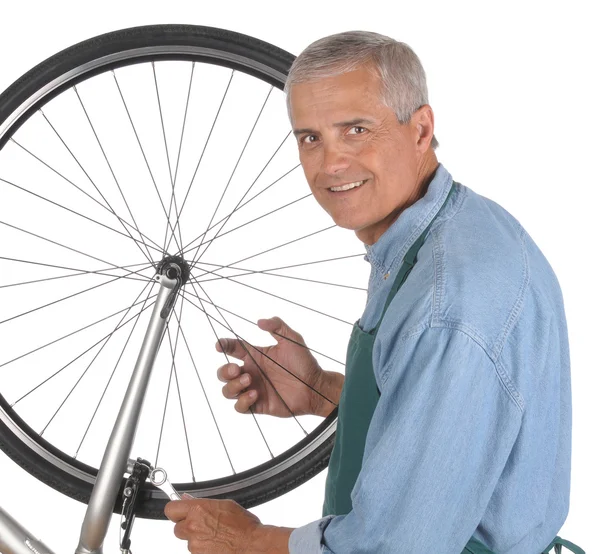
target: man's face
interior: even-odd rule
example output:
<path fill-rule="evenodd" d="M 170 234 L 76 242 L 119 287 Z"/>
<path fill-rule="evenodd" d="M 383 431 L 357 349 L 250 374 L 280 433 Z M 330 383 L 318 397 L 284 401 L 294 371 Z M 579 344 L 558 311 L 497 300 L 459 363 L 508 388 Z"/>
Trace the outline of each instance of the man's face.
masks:
<path fill-rule="evenodd" d="M 356 70 L 329 78 L 293 85 L 290 91 L 291 119 L 298 142 L 300 158 L 308 183 L 317 202 L 327 211 L 338 226 L 354 230 L 360 240 L 367 244 L 373 244 L 393 222 L 403 209 L 418 199 L 418 172 L 422 153 L 418 146 L 419 134 L 416 124 L 400 125 L 393 111 L 382 103 L 379 77 L 365 66 Z M 335 190 L 339 187 L 346 189 L 349 185 L 359 185 L 347 190 Z"/>

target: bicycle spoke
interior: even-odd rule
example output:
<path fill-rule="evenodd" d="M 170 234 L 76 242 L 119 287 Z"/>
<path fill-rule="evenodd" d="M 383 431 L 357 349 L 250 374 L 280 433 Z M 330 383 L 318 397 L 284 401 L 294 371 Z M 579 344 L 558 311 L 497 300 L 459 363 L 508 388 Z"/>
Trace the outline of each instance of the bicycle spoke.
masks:
<path fill-rule="evenodd" d="M 0 177 L 0 181 L 1 181 L 20 190 L 56 206 L 77 216 L 97 224 L 129 239 L 131 239 L 139 243 L 141 241 L 132 237 L 131 235 L 124 233 L 110 226 L 100 222 L 79 212 L 62 205 L 34 192 L 28 190 L 7 180 Z M 148 261 L 151 262 L 150 258 Z"/>
<path fill-rule="evenodd" d="M 38 262 L 29 261 L 7 257 L 0 256 L 0 260 L 50 267 L 58 269 L 64 269 L 77 272 L 72 274 L 52 277 L 25 282 L 14 283 L 0 286 L 0 289 L 23 285 L 36 283 L 75 276 L 82 275 L 94 274 L 102 276 L 124 278 L 134 280 L 147 281 L 151 281 L 152 277 L 134 277 L 130 275 L 116 275 L 105 272 L 115 269 L 124 269 L 141 265 L 146 267 L 138 271 L 144 271 L 153 266 L 146 263 L 130 264 L 126 266 L 111 267 L 100 270 L 85 270 L 63 266 Z"/>
<path fill-rule="evenodd" d="M 308 262 L 303 262 L 303 263 L 284 266 L 273 268 L 264 271 L 273 271 L 292 268 L 305 266 L 319 263 L 323 263 L 356 257 L 365 257 L 365 253 L 358 253 L 360 254 L 349 255 L 337 257 L 314 261 Z M 206 262 L 202 262 L 203 264 L 208 265 L 216 265 L 214 264 L 209 264 Z"/>
<path fill-rule="evenodd" d="M 76 94 L 94 136 L 104 158 L 115 183 L 119 191 L 131 218 L 134 226 L 136 230 L 142 239 L 143 243 L 143 236 L 135 219 L 116 176 L 105 151 L 98 136 L 80 95 L 77 89 L 77 85 L 72 87 Z M 151 256 L 147 246 L 145 244 L 148 254 L 148 258 L 151 262 Z"/>
<path fill-rule="evenodd" d="M 161 101 L 159 92 L 155 66 L 155 62 L 151 63 L 152 68 L 159 112 L 164 145 L 168 168 L 172 192 L 170 206 L 175 202 L 175 208 L 177 214 L 177 209 L 174 195 L 175 183 L 173 176 L 168 148 Z M 178 245 L 175 235 L 175 228 L 171 226 L 171 206 L 168 213 L 164 210 L 167 217 L 167 225 L 166 234 L 167 234 L 170 226 L 175 240 L 177 250 L 180 250 L 182 245 L 181 230 L 179 232 L 180 241 Z"/>
<path fill-rule="evenodd" d="M 239 269 L 245 272 L 228 276 L 232 278 L 237 277 L 243 277 L 249 275 L 261 274 L 269 276 L 293 279 L 317 284 L 351 289 L 366 292 L 366 288 L 347 285 L 339 283 L 335 283 L 293 276 L 276 273 L 273 273 L 273 270 L 252 270 L 230 266 L 230 269 Z M 224 276 L 220 276 L 218 277 L 214 277 L 210 279 L 198 280 L 198 282 L 203 283 L 219 280 L 224 278 Z M 217 264 L 207 264 L 209 263 L 199 261 L 199 263 L 213 266 L 222 267 Z"/>
<path fill-rule="evenodd" d="M 69 153 L 100 195 L 111 212 L 121 221 L 122 220 L 116 213 L 106 198 L 98 188 L 72 151 L 52 124 L 42 109 L 39 109 L 40 112 L 48 124 L 58 137 Z M 146 249 L 146 254 L 137 241 L 135 243 L 146 258 L 151 262 L 151 256 L 147 246 L 143 241 L 143 237 L 130 211 L 129 212 L 135 227 Z M 92 125 L 86 110 L 77 91 L 76 87 L 73 88 L 79 100 L 98 143 L 104 155 L 104 151 L 101 146 L 98 138 Z M 108 159 L 105 154 L 105 158 L 108 164 Z M 108 165 L 112 173 L 112 170 L 109 163 Z M 125 227 L 125 231 L 129 232 Z M 116 182 L 116 177 L 113 175 Z M 133 239 L 132 235 L 129 236 Z"/>
<path fill-rule="evenodd" d="M 305 345 L 288 337 L 285 337 L 278 333 L 273 333 L 278 335 L 278 336 L 312 352 L 320 355 L 343 366 L 345 365 L 344 363 Z M 218 310 L 221 310 L 241 319 L 258 327 L 257 323 L 252 321 L 221 306 L 215 304 L 209 300 L 205 300 L 200 302 L 203 304 L 207 302 Z M 280 367 L 289 374 L 294 377 L 324 399 L 332 404 L 337 405 L 318 391 L 281 365 Z M 184 298 L 194 306 L 204 312 L 209 318 L 217 320 L 208 314 L 204 308 L 195 304 L 188 299 L 190 298 Z M 262 354 L 276 364 L 279 365 L 274 359 L 270 358 L 267 354 Z M 193 297 L 198 295 L 194 295 L 186 291 L 183 292 Z M 226 325 L 220 324 L 224 327 Z"/>
<path fill-rule="evenodd" d="M 340 365 L 345 366 L 345 363 L 338 360 L 319 351 L 309 347 L 306 345 L 294 340 L 294 339 L 287 337 L 275 332 L 273 333 L 286 340 L 304 348 L 314 353 L 324 357 Z M 221 306 L 216 305 L 211 302 L 204 300 L 204 302 L 207 302 L 213 306 L 232 315 L 257 327 L 259 326 L 256 322 L 249 319 L 236 313 Z"/>
<path fill-rule="evenodd" d="M 173 205 L 175 205 L 176 220 L 174 228 L 178 229 L 181 247 L 183 249 L 183 241 L 181 233 L 181 227 L 179 221 L 179 210 L 178 212 L 175 196 L 175 185 L 177 181 L 180 159 L 187 118 L 192 86 L 195 64 L 193 61 L 191 65 L 191 70 L 183 121 L 179 144 L 174 179 L 173 177 L 173 182 L 171 198 L 169 205 L 169 212 L 168 217 L 170 222 Z M 167 242 L 169 228 L 167 226 L 163 243 L 163 250 L 166 252 L 171 242 L 172 238 Z"/>
<path fill-rule="evenodd" d="M 125 308 L 114 313 L 104 317 L 92 323 L 59 338 L 45 344 L 19 356 L 1 364 L 0 363 L 0 368 L 1 368 L 27 356 L 54 344 L 60 341 L 70 337 L 82 331 L 92 327 L 115 316 L 128 309 L 129 308 Z M 150 298 L 151 299 L 155 298 L 158 295 L 155 295 Z M 140 303 L 140 302 L 134 305 L 134 306 Z"/>
<path fill-rule="evenodd" d="M 338 405 L 320 392 L 283 366 L 278 362 L 262 351 L 251 343 L 246 340 L 233 330 L 223 315 L 219 312 L 225 321 L 226 325 L 220 322 L 215 318 L 206 312 L 204 308 L 193 303 L 185 295 L 183 298 L 210 318 L 214 320 L 229 331 L 234 334 L 246 352 L 258 368 L 265 379 L 271 386 L 279 398 L 306 435 L 308 434 L 304 429 L 283 399 L 280 395 L 276 388 L 246 347 L 246 344 L 271 361 L 287 373 L 302 383 L 311 390 L 336 407 Z M 195 295 L 202 304 L 202 301 L 193 287 Z M 216 306 L 211 300 L 211 305 Z M 207 293 L 201 287 L 204 293 Z"/>
<path fill-rule="evenodd" d="M 124 97 L 118 82 L 115 71 L 112 71 L 113 77 L 129 121 L 147 168 L 165 216 L 167 216 L 167 212 L 159 192 L 153 173 L 151 169 L 146 155 L 141 143 L 140 139 Z M 130 210 L 130 214 L 134 222 L 133 216 Z M 125 199 L 122 193 L 121 194 L 126 203 Z M 113 174 L 115 181 L 118 184 Z M 169 165 L 169 172 L 170 170 L 170 163 Z M 165 253 L 163 249 L 163 256 Z"/>
<path fill-rule="evenodd" d="M 160 447 L 162 442 L 162 438 L 166 416 L 166 414 L 171 385 L 173 374 L 173 367 L 172 365 L 169 379 L 166 394 L 162 417 L 160 430 L 159 434 L 157 450 L 155 458 L 154 467 L 159 467 L 158 462 L 160 451 Z"/>
<path fill-rule="evenodd" d="M 259 370 L 264 378 L 272 388 L 279 399 L 304 433 L 306 437 L 308 434 L 279 393 L 271 380 L 246 347 L 244 342 L 239 342 Z M 225 325 L 219 323 L 240 340 L 240 336 L 232 329 L 227 320 L 217 308 L 217 310 L 225 322 Z M 202 302 L 192 283 L 192 287 L 199 301 Z M 205 291 L 201 285 L 201 289 L 211 302 L 210 296 Z M 258 352 L 262 354 L 260 350 L 249 343 L 247 343 Z M 204 309 L 203 311 L 208 315 L 208 314 Z M 286 371 L 291 374 L 287 369 Z M 284 369 L 283 366 L 279 366 Z"/>
<path fill-rule="evenodd" d="M 134 305 L 149 285 L 151 283 L 147 283 L 131 305 L 127 310 L 113 331 L 108 336 L 103 343 L 79 378 L 51 417 L 39 434 L 42 436 L 48 427 L 62 408 L 74 391 L 90 369 L 95 361 L 99 356 L 109 342 L 120 325 L 130 312 Z M 137 315 L 136 324 L 141 313 L 140 311 Z M 152 289 L 151 286 L 148 297 Z"/>
<path fill-rule="evenodd" d="M 165 400 L 162 417 L 155 460 L 154 467 L 158 467 L 158 461 L 160 452 L 160 448 L 162 443 L 162 438 L 166 416 L 171 386 L 174 370 L 174 359 L 171 367 Z M 168 323 L 170 322 L 171 316 L 175 311 L 175 305 L 169 316 L 167 324 L 167 331 L 168 329 Z"/>
<path fill-rule="evenodd" d="M 250 186 L 239 201 L 223 223 L 222 225 L 203 251 L 199 254 L 198 259 L 201 259 L 205 254 L 214 239 L 218 237 L 221 231 L 225 226 L 233 214 L 238 208 L 260 177 L 269 165 L 291 134 L 291 129 L 286 136 L 266 163 L 261 170 Z M 311 196 L 310 192 L 307 196 Z"/>
<path fill-rule="evenodd" d="M 25 147 L 11 137 L 10 141 L 16 145 L 43 165 L 90 199 L 97 204 L 103 209 L 107 211 L 116 217 L 127 232 L 128 236 L 137 243 L 141 242 L 131 235 L 126 226 L 135 229 L 129 222 L 117 215 L 111 207 L 100 202 L 76 184 Z M 104 200 L 108 203 L 91 178 L 82 166 L 69 148 L 46 117 L 46 120 L 57 135 L 67 150 L 79 165 L 82 170 L 88 179 L 96 189 Z M 155 250 L 161 251 L 160 246 L 147 236 L 142 233 L 141 235 L 148 243 L 152 243 Z M 146 258 L 146 253 L 142 252 Z"/>
<path fill-rule="evenodd" d="M 114 268 L 119 268 L 119 266 L 106 261 L 63 244 L 41 236 L 8 223 L 0 220 L 0 224 L 1 224 L 14 229 L 48 242 L 69 250 L 70 250 L 82 255 L 112 266 Z M 127 270 L 130 275 L 134 273 L 139 274 L 139 271 L 131 271 Z M 150 265 L 154 265 L 151 261 Z"/>
<path fill-rule="evenodd" d="M 235 261 L 222 267 L 223 268 L 228 268 L 244 261 L 257 257 L 261 255 L 275 250 L 291 244 L 300 241 L 336 227 L 336 224 L 330 226 L 308 234 L 301 237 L 276 246 L 244 258 Z M 209 271 L 206 273 L 214 273 L 216 272 Z M 192 269 L 195 266 L 191 266 Z"/>
<path fill-rule="evenodd" d="M 175 316 L 181 329 L 181 335 L 183 339 L 191 361 L 198 379 L 201 388 L 208 406 L 221 441 L 232 470 L 233 474 L 236 474 L 229 452 L 225 444 L 225 442 L 219 426 L 216 419 L 213 409 L 205 389 L 193 356 L 184 332 L 176 313 Z"/>
<path fill-rule="evenodd" d="M 181 255 L 182 255 L 198 247 L 195 246 L 190 246 L 198 240 L 202 240 L 205 235 L 211 230 L 225 220 L 255 199 L 278 182 L 291 173 L 301 165 L 298 164 L 270 184 L 254 196 L 242 204 L 238 206 L 227 215 L 215 223 L 204 232 L 187 244 L 182 251 Z"/>
<path fill-rule="evenodd" d="M 1 285 L 0 289 L 32 284 L 37 284 L 39 283 L 62 279 L 66 279 L 70 277 L 74 277 L 79 276 L 86 275 L 90 272 L 80 272 L 71 274 L 51 277 L 45 278 L 29 281 L 14 283 L 6 285 Z M 136 280 L 145 282 L 152 281 L 152 278 L 142 279 L 140 278 L 127 276 L 126 278 L 132 280 Z M 97 273 L 98 275 L 106 277 L 116 277 L 112 274 L 107 274 Z M 116 276 L 119 278 L 122 278 L 120 276 Z"/>
<path fill-rule="evenodd" d="M 254 407 L 250 405 L 250 411 L 251 413 L 258 430 L 268 451 L 271 458 L 272 460 L 275 457 L 270 447 L 269 446 L 263 431 L 259 424 L 255 414 Z M 303 430 L 306 435 L 306 432 L 303 428 Z M 227 355 L 225 359 L 228 359 Z"/>
<path fill-rule="evenodd" d="M 365 257 L 365 253 L 358 253 L 360 254 L 349 255 L 301 263 L 283 266 L 262 270 L 246 270 L 244 271 L 261 272 L 269 272 L 299 267 L 302 267 L 314 264 L 323 263 L 358 257 Z M 225 266 L 221 264 L 216 264 L 202 261 L 198 264 L 212 266 L 221 269 L 226 267 L 232 269 L 243 269 L 233 265 Z M 223 278 L 220 275 L 211 279 L 201 280 L 202 283 Z M 199 268 L 206 273 L 215 273 L 213 272 L 207 271 Z"/>
<path fill-rule="evenodd" d="M 11 403 L 11 408 L 15 406 L 19 402 L 59 374 L 63 371 L 73 363 L 90 351 L 104 340 L 109 336 L 138 316 L 140 314 L 137 314 L 123 323 L 109 334 L 103 337 L 98 341 L 77 356 L 60 369 L 40 383 L 12 404 Z M 145 310 L 154 304 L 150 304 L 142 309 L 140 312 Z"/>
<path fill-rule="evenodd" d="M 170 181 L 173 185 L 173 176 L 168 149 L 163 115 L 162 110 L 162 106 L 159 93 L 156 73 L 155 62 L 152 60 L 151 64 L 153 75 L 158 106 L 161 125 L 163 140 L 169 173 Z"/>
<path fill-rule="evenodd" d="M 143 302 L 142 310 L 138 313 L 131 330 L 112 371 L 102 393 L 102 394 L 97 404 L 81 440 L 73 457 L 77 459 L 78 454 L 89 431 L 107 391 L 119 364 L 122 358 L 140 318 L 141 314 L 144 310 L 144 306 L 149 299 L 153 288 L 152 286 Z M 133 306 L 137 305 L 139 297 L 143 294 L 145 287 L 132 305 Z"/>
<path fill-rule="evenodd" d="M 212 242 L 235 231 L 259 220 L 273 214 L 298 202 L 312 196 L 310 193 L 297 199 L 290 202 L 273 210 L 255 218 L 242 224 L 221 234 L 217 234 L 212 238 L 205 242 L 206 247 L 203 251 L 197 258 L 197 263 L 199 263 L 201 258 L 205 253 Z"/>
<path fill-rule="evenodd" d="M 207 229 L 210 227 L 225 195 L 242 158 L 253 134 L 255 129 L 267 103 L 273 89 L 273 86 L 271 86 L 252 128 L 230 176 L 217 205 L 209 222 Z M 198 248 L 198 252 L 202 245 L 202 241 Z M 196 258 L 193 255 L 193 260 Z"/>
<path fill-rule="evenodd" d="M 259 431 L 272 460 L 274 457 L 273 452 L 269 446 L 265 436 L 259 424 L 251 405 L 250 409 L 255 423 Z M 210 318 L 207 316 L 207 320 L 215 336 L 221 347 L 223 353 L 227 361 L 227 363 L 231 363 L 228 355 L 225 348 L 224 348 L 220 338 Z M 214 303 L 210 302 L 210 304 L 216 307 Z M 205 315 L 207 315 L 205 309 L 204 311 Z"/>
<path fill-rule="evenodd" d="M 190 191 L 203 158 L 221 111 L 223 105 L 231 84 L 235 71 L 232 70 L 229 80 L 219 106 L 217 112 L 213 121 L 199 159 L 191 179 L 179 212 L 176 223 L 176 227 L 178 225 Z M 182 252 L 184 247 L 182 245 L 180 253 Z"/>
<path fill-rule="evenodd" d="M 172 369 L 174 374 L 181 415 L 189 460 L 192 477 L 192 481 L 196 482 L 190 448 L 186 422 L 183 408 L 183 404 L 181 396 L 181 393 L 175 360 L 181 327 L 178 325 L 174 346 L 173 344 L 169 326 L 167 329 L 168 340 L 172 357 Z M 181 318 L 183 306 L 183 301 L 181 301 L 179 318 Z M 178 322 L 181 319 L 176 318 Z"/>
<path fill-rule="evenodd" d="M 0 321 L 0 325 L 16 319 L 21 317 L 35 312 L 45 308 L 59 303 L 89 291 L 94 290 L 107 285 L 116 281 L 120 279 L 120 277 L 117 277 L 109 281 L 102 283 L 72 294 L 30 310 L 26 311 L 14 316 L 12 316 L 4 320 Z"/>
<path fill-rule="evenodd" d="M 297 306 L 343 323 L 348 325 L 353 326 L 353 323 L 347 321 L 336 317 L 326 313 L 285 298 L 264 290 L 245 283 L 240 282 L 232 278 L 227 276 L 223 276 L 223 278 L 238 284 L 252 289 L 262 293 L 279 299 Z M 190 276 L 190 280 L 200 285 L 201 284 L 194 276 Z"/>
<path fill-rule="evenodd" d="M 178 173 L 181 153 L 184 135 L 186 126 L 189 103 L 191 95 L 192 85 L 195 68 L 195 62 L 191 62 L 191 69 L 185 108 L 182 129 L 180 136 L 176 165 L 175 172 L 173 180 L 176 184 Z"/>

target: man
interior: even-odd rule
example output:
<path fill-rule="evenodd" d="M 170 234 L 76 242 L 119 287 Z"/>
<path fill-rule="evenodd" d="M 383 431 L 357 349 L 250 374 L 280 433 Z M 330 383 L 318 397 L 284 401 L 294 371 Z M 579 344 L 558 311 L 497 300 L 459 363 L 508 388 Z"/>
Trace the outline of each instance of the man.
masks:
<path fill-rule="evenodd" d="M 566 324 L 559 285 L 547 261 L 517 221 L 499 206 L 454 181 L 435 156 L 434 115 L 428 103 L 424 71 L 416 55 L 406 45 L 375 33 L 351 32 L 324 38 L 310 45 L 295 61 L 286 84 L 291 120 L 306 178 L 315 198 L 339 226 L 352 230 L 365 245 L 372 268 L 366 310 L 352 332 L 345 376 L 323 371 L 309 353 L 284 338 L 303 339 L 278 318 L 258 322 L 278 340 L 268 353 L 314 387 L 339 404 L 338 430 L 329 468 L 323 519 L 295 530 L 264 525 L 253 515 L 230 501 L 188 500 L 168 504 L 165 512 L 176 523 L 175 535 L 187 541 L 190 552 L 393 553 L 457 553 L 540 554 L 552 541 L 565 520 L 569 503 L 571 420 L 570 375 Z M 222 339 L 216 347 L 243 361 L 243 365 L 227 364 L 217 370 L 227 398 L 236 398 L 235 409 L 284 417 L 289 414 L 237 341 Z M 281 376 L 280 394 L 294 413 L 326 415 L 332 408 L 298 381 Z M 265 364 L 266 372 L 277 372 L 275 364 Z"/>

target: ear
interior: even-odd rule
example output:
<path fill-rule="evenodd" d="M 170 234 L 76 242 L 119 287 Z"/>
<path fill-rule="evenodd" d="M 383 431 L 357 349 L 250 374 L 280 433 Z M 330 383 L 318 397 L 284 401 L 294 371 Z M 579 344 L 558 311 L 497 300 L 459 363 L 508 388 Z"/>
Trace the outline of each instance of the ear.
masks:
<path fill-rule="evenodd" d="M 415 128 L 417 129 L 416 146 L 417 150 L 423 153 L 429 149 L 434 133 L 434 115 L 431 106 L 426 104 L 422 106 L 414 112 L 412 118 L 415 124 Z"/>

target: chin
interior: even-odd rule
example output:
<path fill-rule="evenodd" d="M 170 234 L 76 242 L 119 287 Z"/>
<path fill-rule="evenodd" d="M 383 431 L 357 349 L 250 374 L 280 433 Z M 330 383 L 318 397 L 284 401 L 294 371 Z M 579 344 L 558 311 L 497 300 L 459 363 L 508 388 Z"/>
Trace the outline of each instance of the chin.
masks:
<path fill-rule="evenodd" d="M 361 210 L 360 207 L 353 206 L 349 209 L 343 210 L 329 210 L 325 208 L 327 212 L 333 221 L 338 227 L 356 232 L 371 226 L 376 220 L 371 213 L 365 213 L 366 210 Z"/>
<path fill-rule="evenodd" d="M 352 231 L 357 232 L 364 228 L 367 225 L 363 222 L 360 222 L 347 217 L 332 217 L 333 221 L 338 227 Z"/>

